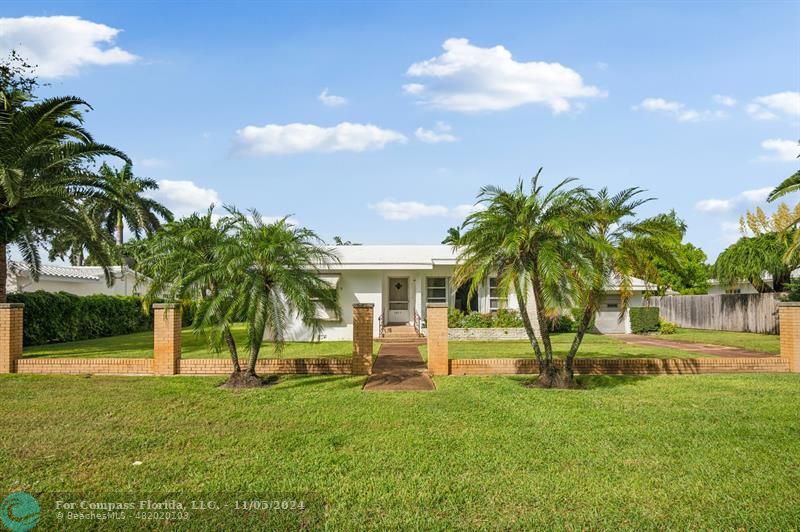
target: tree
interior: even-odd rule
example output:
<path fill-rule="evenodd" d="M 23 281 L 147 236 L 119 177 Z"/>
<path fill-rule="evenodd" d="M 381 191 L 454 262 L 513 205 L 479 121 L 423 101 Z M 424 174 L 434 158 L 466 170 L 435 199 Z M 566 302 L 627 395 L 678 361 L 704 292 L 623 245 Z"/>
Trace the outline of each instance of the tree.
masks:
<path fill-rule="evenodd" d="M 676 291 L 683 295 L 694 295 L 707 294 L 709 287 L 710 268 L 707 262 L 707 255 L 703 250 L 687 242 L 677 242 L 673 250 L 677 262 L 669 264 L 658 257 L 652 257 L 656 273 L 655 279 L 657 295 L 664 295 L 670 290 Z"/>
<path fill-rule="evenodd" d="M 340 246 L 360 246 L 361 244 L 362 243 L 353 242 L 349 240 L 344 240 L 339 236 L 337 235 L 333 237 L 334 243 L 335 245 Z"/>
<path fill-rule="evenodd" d="M 772 202 L 790 193 L 800 190 L 800 169 L 782 182 L 772 191 L 768 197 L 768 201 Z M 800 158 L 800 152 L 797 157 Z M 800 142 L 797 143 L 800 147 Z M 799 152 L 800 148 L 798 148 Z"/>
<path fill-rule="evenodd" d="M 106 190 L 103 180 L 91 171 L 88 165 L 101 157 L 110 156 L 129 161 L 124 153 L 108 145 L 97 143 L 83 125 L 83 109 L 91 109 L 86 102 L 74 96 L 58 97 L 32 102 L 32 95 L 20 89 L 20 84 L 4 81 L 0 89 L 0 207 L 0 302 L 6 302 L 7 250 L 10 243 L 17 246 L 34 279 L 38 279 L 40 264 L 39 246 L 48 241 L 58 232 L 69 231 L 83 238 L 93 255 L 105 266 L 111 263 L 113 254 L 107 248 L 98 228 L 91 225 L 79 207 L 82 202 L 103 194 Z M 109 272 L 105 270 L 108 282 L 112 282 Z"/>
<path fill-rule="evenodd" d="M 672 267 L 676 265 L 675 249 L 684 234 L 682 224 L 677 224 L 674 213 L 658 215 L 641 220 L 636 219 L 637 208 L 653 200 L 641 197 L 643 190 L 636 188 L 626 189 L 612 195 L 604 188 L 593 195 L 587 194 L 584 203 L 583 221 L 587 226 L 587 238 L 577 242 L 591 265 L 588 276 L 584 276 L 576 285 L 578 290 L 577 300 L 582 310 L 578 320 L 577 331 L 565 361 L 566 378 L 571 382 L 574 376 L 573 362 L 585 335 L 606 293 L 606 284 L 612 279 L 619 285 L 621 298 L 620 311 L 623 316 L 631 294 L 632 280 L 635 275 L 642 276 L 646 281 L 656 276 L 655 258 Z"/>
<path fill-rule="evenodd" d="M 161 219 L 171 221 L 173 217 L 172 212 L 160 203 L 150 198 L 143 196 L 145 192 L 158 189 L 158 184 L 154 179 L 138 177 L 133 174 L 132 166 L 129 162 L 119 170 L 113 168 L 106 164 L 102 165 L 99 172 L 106 184 L 106 193 L 102 196 L 95 198 L 89 207 L 92 214 L 97 216 L 101 222 L 109 232 L 115 235 L 116 245 L 122 245 L 124 241 L 124 226 L 128 226 L 138 239 L 143 233 L 149 235 L 156 231 L 161 225 Z"/>
<path fill-rule="evenodd" d="M 784 260 L 787 250 L 787 242 L 783 235 L 776 232 L 769 232 L 750 237 L 745 236 L 730 246 L 719 255 L 713 268 L 713 272 L 717 279 L 724 285 L 732 286 L 743 280 L 749 281 L 760 293 L 779 291 L 783 291 L 790 280 L 791 273 L 798 265 L 794 263 L 788 263 Z M 765 273 L 772 277 L 772 285 L 766 282 L 763 277 Z"/>
<path fill-rule="evenodd" d="M 572 386 L 571 378 L 555 367 L 548 323 L 548 309 L 570 308 L 577 292 L 576 283 L 582 278 L 588 277 L 591 265 L 581 253 L 581 242 L 586 239 L 586 227 L 582 205 L 588 191 L 582 187 L 572 187 L 573 179 L 567 179 L 546 191 L 539 181 L 542 168 L 531 180 L 529 192 L 521 179 L 515 188 L 509 191 L 493 186 L 482 187 L 477 202 L 485 208 L 469 215 L 464 222 L 464 230 L 459 242 L 459 263 L 454 274 L 454 286 L 470 281 L 470 297 L 491 275 L 497 275 L 499 292 L 506 294 L 513 290 L 517 298 L 524 327 L 539 367 L 538 383 L 543 387 Z M 540 338 L 536 334 L 527 307 L 529 290 L 533 297 Z"/>
<path fill-rule="evenodd" d="M 341 313 L 336 289 L 320 277 L 320 268 L 338 261 L 337 256 L 322 244 L 322 240 L 312 230 L 290 224 L 287 216 L 273 223 L 265 223 L 258 211 L 252 210 L 249 217 L 229 206 L 230 222 L 234 238 L 224 240 L 215 254 L 215 267 L 220 269 L 222 284 L 216 294 L 200 305 L 197 312 L 198 327 L 211 327 L 244 317 L 247 331 L 246 344 L 250 357 L 245 371 L 235 368 L 228 381 L 229 386 L 258 386 L 263 383 L 256 373 L 256 365 L 265 336 L 270 337 L 276 355 L 283 351 L 290 322 L 296 316 L 311 332 L 312 339 L 318 338 L 324 324 L 317 314 L 320 306 L 333 311 L 338 317 Z"/>
<path fill-rule="evenodd" d="M 138 265 L 140 272 L 152 279 L 143 302 L 147 309 L 155 299 L 163 299 L 170 301 L 191 302 L 200 305 L 215 298 L 226 285 L 227 280 L 222 269 L 216 264 L 220 253 L 233 238 L 230 218 L 224 217 L 215 221 L 213 204 L 204 215 L 194 214 L 164 226 L 150 238 L 131 243 L 131 253 Z M 218 351 L 224 344 L 229 352 L 234 373 L 240 371 L 237 346 L 231 331 L 232 320 L 220 319 L 213 324 L 198 320 L 195 313 L 194 328 L 205 335 L 210 345 Z"/>
<path fill-rule="evenodd" d="M 447 232 L 446 236 L 441 243 L 445 245 L 450 245 L 456 247 L 458 246 L 461 238 L 461 227 L 450 227 Z"/>

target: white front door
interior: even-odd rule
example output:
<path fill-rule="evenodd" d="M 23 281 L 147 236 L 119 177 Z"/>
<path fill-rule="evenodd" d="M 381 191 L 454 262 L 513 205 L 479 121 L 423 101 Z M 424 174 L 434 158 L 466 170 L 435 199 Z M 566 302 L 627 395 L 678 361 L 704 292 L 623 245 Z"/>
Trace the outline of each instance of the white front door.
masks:
<path fill-rule="evenodd" d="M 410 320 L 410 314 L 409 307 L 410 303 L 409 292 L 409 285 L 408 278 L 389 278 L 388 282 L 389 288 L 389 300 L 388 323 L 396 324 L 401 323 L 408 323 Z"/>

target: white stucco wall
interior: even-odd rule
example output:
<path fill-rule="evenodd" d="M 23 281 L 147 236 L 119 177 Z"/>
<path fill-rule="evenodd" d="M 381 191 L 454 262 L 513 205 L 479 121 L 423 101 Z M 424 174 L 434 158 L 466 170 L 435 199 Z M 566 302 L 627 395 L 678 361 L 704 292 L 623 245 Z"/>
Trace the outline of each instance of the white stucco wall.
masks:
<path fill-rule="evenodd" d="M 76 279 L 42 276 L 37 283 L 25 275 L 21 275 L 16 279 L 14 291 L 29 292 L 40 290 L 51 292 L 57 292 L 61 291 L 81 296 L 101 294 L 108 295 L 139 295 L 146 290 L 146 281 L 140 281 L 138 285 L 134 272 L 128 272 L 120 279 L 116 279 L 113 285 L 109 287 L 104 277 L 98 280 L 86 279 Z"/>
<path fill-rule="evenodd" d="M 709 286 L 708 295 L 723 295 L 727 293 L 729 289 L 739 290 L 738 293 L 745 294 L 755 294 L 759 292 L 748 282 L 741 282 L 732 287 L 715 283 L 713 283 Z"/>

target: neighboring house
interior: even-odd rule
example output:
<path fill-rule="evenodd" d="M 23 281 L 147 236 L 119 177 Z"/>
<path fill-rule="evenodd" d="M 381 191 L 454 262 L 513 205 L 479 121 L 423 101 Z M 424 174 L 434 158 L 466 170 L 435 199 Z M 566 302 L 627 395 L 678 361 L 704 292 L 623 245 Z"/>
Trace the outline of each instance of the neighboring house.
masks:
<path fill-rule="evenodd" d="M 148 279 L 129 268 L 116 266 L 110 268 L 114 283 L 108 286 L 102 267 L 86 266 L 76 266 L 42 265 L 39 280 L 34 281 L 27 266 L 19 262 L 9 263 L 6 287 L 8 293 L 41 291 L 56 292 L 62 291 L 82 296 L 98 294 L 115 295 L 137 295 L 146 291 Z"/>
<path fill-rule="evenodd" d="M 759 293 L 749 281 L 744 280 L 740 281 L 733 285 L 726 285 L 715 279 L 710 279 L 708 294 L 711 295 L 736 294 L 754 294 Z M 773 279 L 771 274 L 765 272 L 762 276 L 764 282 L 771 287 L 773 286 Z M 800 279 L 800 269 L 796 269 L 791 274 L 791 279 L 796 280 Z"/>
<path fill-rule="evenodd" d="M 352 338 L 352 303 L 374 303 L 375 326 L 374 335 L 379 335 L 379 317 L 385 324 L 414 324 L 416 320 L 425 320 L 427 303 L 443 303 L 466 312 L 493 312 L 502 308 L 519 309 L 516 297 L 512 294 L 502 299 L 496 287 L 496 279 L 490 278 L 470 299 L 468 286 L 454 286 L 451 280 L 457 261 L 457 255 L 449 245 L 361 245 L 357 246 L 338 246 L 334 249 L 341 263 L 329 265 L 322 277 L 338 290 L 342 314 L 340 321 L 330 312 L 320 308 L 320 316 L 327 319 L 322 339 L 331 340 L 348 340 Z M 620 306 L 619 287 L 612 283 L 596 320 L 598 331 L 606 333 L 631 333 L 627 310 L 620 321 Z M 629 306 L 642 306 L 645 287 L 644 281 L 634 280 L 633 295 Z M 296 320 L 290 329 L 290 340 L 309 340 L 309 331 Z M 529 296 L 529 310 L 534 321 L 533 298 Z"/>

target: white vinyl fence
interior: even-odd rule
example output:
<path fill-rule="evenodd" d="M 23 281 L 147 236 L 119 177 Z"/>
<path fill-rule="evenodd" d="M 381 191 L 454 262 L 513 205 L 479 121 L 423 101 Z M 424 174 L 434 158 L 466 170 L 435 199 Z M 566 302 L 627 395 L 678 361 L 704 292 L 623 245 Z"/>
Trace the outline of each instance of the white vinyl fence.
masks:
<path fill-rule="evenodd" d="M 680 327 L 702 329 L 775 334 L 779 334 L 778 313 L 778 304 L 783 294 L 767 293 L 763 294 L 688 295 L 652 297 L 645 299 L 644 306 L 659 307 L 661 319 L 675 323 Z"/>

